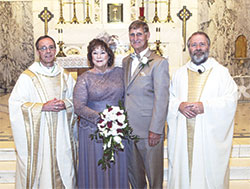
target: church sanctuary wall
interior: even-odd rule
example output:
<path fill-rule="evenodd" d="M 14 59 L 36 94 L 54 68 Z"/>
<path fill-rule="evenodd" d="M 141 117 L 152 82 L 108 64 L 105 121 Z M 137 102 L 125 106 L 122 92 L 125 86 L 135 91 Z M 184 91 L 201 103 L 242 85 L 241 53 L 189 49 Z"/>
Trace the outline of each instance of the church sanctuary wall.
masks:
<path fill-rule="evenodd" d="M 139 18 L 139 10 L 142 0 L 89 0 L 89 15 L 93 24 L 82 24 L 87 15 L 86 4 L 80 3 L 88 0 L 76 0 L 76 6 L 77 18 L 80 24 L 71 24 L 68 22 L 65 24 L 58 24 L 60 13 L 60 0 L 32 0 L 20 1 L 1 1 L 1 23 L 0 29 L 6 32 L 1 32 L 1 48 L 1 57 L 7 53 L 8 60 L 0 59 L 5 62 L 0 64 L 0 78 L 1 88 L 9 88 L 13 87 L 16 80 L 22 71 L 28 67 L 32 63 L 34 59 L 38 60 L 34 47 L 35 40 L 40 36 L 44 34 L 44 24 L 38 16 L 45 7 L 54 15 L 48 25 L 48 32 L 58 43 L 59 37 L 58 32 L 58 28 L 62 28 L 63 32 L 62 39 L 64 43 L 64 53 L 72 47 L 80 51 L 79 57 L 86 57 L 87 46 L 90 40 L 106 32 L 110 35 L 116 35 L 118 38 L 118 51 L 116 51 L 117 62 L 121 62 L 121 59 L 131 52 L 131 47 L 129 46 L 128 33 L 128 27 L 131 22 Z M 183 31 L 183 22 L 178 18 L 177 14 L 185 5 L 192 15 L 186 22 L 186 39 L 194 32 L 198 30 L 202 26 L 203 20 L 199 21 L 205 16 L 209 15 L 203 8 L 201 12 L 197 10 L 201 4 L 201 0 L 171 0 L 171 7 L 170 12 L 173 22 L 165 22 L 168 15 L 167 1 L 158 1 L 158 13 L 161 23 L 151 23 L 155 14 L 155 8 L 154 1 L 144 0 L 145 12 L 145 16 L 150 28 L 151 34 L 150 41 L 150 47 L 155 50 L 155 42 L 157 38 L 161 41 L 160 48 L 164 56 L 169 59 L 171 73 L 189 60 L 188 48 L 183 52 L 184 42 L 182 37 Z M 123 3 L 123 22 L 118 22 L 108 23 L 108 13 L 107 4 Z M 73 18 L 73 3 L 63 5 L 63 16 L 67 22 Z M 160 33 L 156 35 L 156 27 L 160 27 Z M 11 8 L 8 13 L 6 7 L 8 4 Z M 73 0 L 61 0 L 64 2 L 73 2 Z M 7 17 L 2 19 L 3 12 Z M 76 55 L 67 55 L 67 57 Z"/>
<path fill-rule="evenodd" d="M 14 85 L 20 73 L 30 65 L 36 57 L 34 46 L 35 41 L 39 36 L 44 35 L 44 24 L 38 16 L 45 6 L 54 16 L 48 24 L 48 32 L 58 43 L 59 37 L 58 32 L 58 28 L 62 28 L 63 32 L 62 39 L 65 44 L 64 49 L 65 52 L 72 47 L 78 49 L 80 53 L 78 56 L 86 58 L 87 46 L 90 40 L 105 32 L 111 35 L 117 35 L 118 51 L 116 51 L 117 62 L 120 62 L 122 58 L 131 52 L 128 37 L 128 27 L 131 21 L 138 19 L 139 15 L 139 10 L 142 0 L 89 0 L 89 15 L 93 24 L 82 24 L 87 13 L 85 4 L 80 3 L 88 0 L 76 0 L 79 4 L 76 5 L 77 17 L 79 24 L 58 24 L 60 13 L 60 0 L 6 0 L 0 2 L 0 30 L 0 90 L 10 90 Z M 171 7 L 170 11 L 173 22 L 164 23 L 168 14 L 167 3 L 158 3 L 158 13 L 161 23 L 152 23 L 155 12 L 154 1 L 144 0 L 145 12 L 145 16 L 150 28 L 151 34 L 150 41 L 150 47 L 154 50 L 156 38 L 161 41 L 160 48 L 164 56 L 169 59 L 171 73 L 189 60 L 188 48 L 183 52 L 184 44 L 182 36 L 183 31 L 183 22 L 178 18 L 177 14 L 185 5 L 192 15 L 186 24 L 186 39 L 194 32 L 198 30 L 202 30 L 208 33 L 212 41 L 211 54 L 221 63 L 229 68 L 231 74 L 236 77 L 241 76 L 249 77 L 249 59 L 244 60 L 243 64 L 234 59 L 235 55 L 235 41 L 240 34 L 246 36 L 247 42 L 247 56 L 250 57 L 250 47 L 249 16 L 250 1 L 246 0 L 229 0 L 225 1 L 205 0 L 171 0 Z M 114 3 L 123 3 L 123 21 L 119 22 L 107 23 L 108 13 L 107 5 Z M 63 16 L 67 22 L 73 18 L 73 4 L 65 4 L 63 7 Z M 160 33 L 156 34 L 156 27 L 160 27 Z M 73 0 L 61 0 L 64 2 L 73 2 Z M 245 82 L 250 79 L 244 79 Z M 66 55 L 69 57 L 74 55 Z M 242 80 L 242 77 L 237 80 Z M 241 84 L 237 82 L 240 87 Z"/>
<path fill-rule="evenodd" d="M 21 1 L 19 0 L 13 1 L 0 1 L 0 92 L 9 92 L 13 87 L 15 83 L 21 72 L 27 68 L 34 60 L 33 37 L 32 2 L 31 0 L 25 0 Z"/>
<path fill-rule="evenodd" d="M 234 78 L 239 87 L 240 94 L 240 100 L 246 101 L 250 101 L 250 58 L 249 60 L 250 54 L 250 19 L 249 21 L 250 15 L 250 0 L 226 0 L 228 1 L 222 0 L 217 1 L 213 0 L 199 0 L 198 9 L 199 9 L 198 16 L 199 28 L 204 31 L 207 32 L 210 37 L 212 42 L 211 51 L 211 55 L 215 57 L 218 61 L 229 69 L 231 74 Z M 247 42 L 247 54 L 243 61 L 235 59 L 235 42 L 238 36 L 245 35 Z"/>
<path fill-rule="evenodd" d="M 63 28 L 63 41 L 65 44 L 64 51 L 67 51 L 71 47 L 75 47 L 80 50 L 80 55 L 86 57 L 87 46 L 90 40 L 103 33 L 106 32 L 110 35 L 117 35 L 119 43 L 119 51 L 116 52 L 116 57 L 120 60 L 130 52 L 130 49 L 128 37 L 128 27 L 131 22 L 139 18 L 139 8 L 141 5 L 141 0 L 89 0 L 90 7 L 89 8 L 89 14 L 93 24 L 83 24 L 83 21 L 86 16 L 86 5 L 82 4 L 76 4 L 77 19 L 81 23 L 77 24 L 71 24 L 67 22 L 66 24 L 57 24 L 60 16 L 60 11 L 59 0 L 33 0 L 33 13 L 34 35 L 35 39 L 44 34 L 44 23 L 38 18 L 38 14 L 47 6 L 54 16 L 48 24 L 49 28 L 49 33 L 58 43 L 59 37 L 57 28 Z M 160 27 L 160 31 L 159 38 L 161 42 L 161 46 L 160 47 L 164 56 L 169 58 L 171 72 L 175 70 L 185 63 L 189 58 L 187 50 L 183 53 L 182 21 L 178 18 L 177 13 L 182 9 L 185 4 L 192 14 L 192 15 L 187 22 L 187 37 L 198 28 L 197 19 L 197 0 L 171 0 L 171 16 L 174 22 L 165 23 L 168 14 L 167 1 L 160 1 L 166 3 L 158 3 L 158 15 L 162 23 L 152 23 L 155 12 L 154 1 L 144 0 L 145 5 L 145 16 L 150 28 L 151 34 L 150 41 L 150 47 L 154 49 L 155 47 L 155 41 L 157 37 L 156 32 L 156 27 Z M 107 5 L 114 3 L 123 3 L 123 22 L 112 23 L 108 23 L 107 18 L 108 12 Z M 66 21 L 70 21 L 73 17 L 73 4 L 65 4 L 63 7 L 63 16 Z M 76 0 L 76 2 L 86 2 L 86 0 Z M 69 2 L 73 2 L 73 0 L 69 0 Z"/>

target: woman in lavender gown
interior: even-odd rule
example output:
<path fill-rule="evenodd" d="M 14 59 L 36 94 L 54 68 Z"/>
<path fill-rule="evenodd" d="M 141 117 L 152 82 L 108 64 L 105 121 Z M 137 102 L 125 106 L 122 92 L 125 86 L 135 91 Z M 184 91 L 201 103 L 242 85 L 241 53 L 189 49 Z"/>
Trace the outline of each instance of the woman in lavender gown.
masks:
<path fill-rule="evenodd" d="M 119 151 L 118 155 L 115 156 L 115 164 L 111 163 L 111 168 L 107 168 L 106 170 L 102 170 L 101 166 L 98 166 L 98 161 L 102 158 L 103 152 L 102 146 L 103 144 L 101 140 L 91 140 L 89 135 L 94 133 L 97 128 L 97 122 L 99 118 L 99 112 L 102 112 L 106 107 L 106 105 L 118 105 L 118 101 L 123 99 L 124 91 L 123 76 L 123 72 L 122 68 L 112 67 L 114 60 L 114 54 L 104 41 L 98 39 L 94 39 L 89 43 L 88 50 L 88 59 L 93 69 L 88 70 L 78 77 L 73 96 L 74 101 L 75 113 L 80 117 L 79 130 L 79 157 L 78 180 L 78 188 L 129 188 L 127 172 L 127 167 L 125 151 Z"/>

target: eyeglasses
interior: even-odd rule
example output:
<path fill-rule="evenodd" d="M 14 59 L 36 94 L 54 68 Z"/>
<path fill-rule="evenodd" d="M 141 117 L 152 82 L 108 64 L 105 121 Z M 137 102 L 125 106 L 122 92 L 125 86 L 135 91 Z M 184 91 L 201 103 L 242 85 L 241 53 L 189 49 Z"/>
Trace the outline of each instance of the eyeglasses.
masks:
<path fill-rule="evenodd" d="M 38 49 L 43 52 L 46 51 L 47 51 L 48 48 L 50 51 L 57 49 L 56 48 L 55 46 L 51 46 L 47 47 L 46 46 L 42 46 L 42 47 Z"/>
<path fill-rule="evenodd" d="M 207 44 L 202 42 L 198 43 L 192 43 L 190 46 L 194 48 L 197 48 L 199 46 L 202 48 L 207 46 Z"/>

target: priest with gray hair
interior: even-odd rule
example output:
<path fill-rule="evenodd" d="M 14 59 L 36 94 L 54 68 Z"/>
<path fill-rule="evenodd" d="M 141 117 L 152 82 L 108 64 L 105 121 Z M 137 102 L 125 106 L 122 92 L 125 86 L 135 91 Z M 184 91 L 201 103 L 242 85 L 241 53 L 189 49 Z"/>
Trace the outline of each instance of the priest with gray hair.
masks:
<path fill-rule="evenodd" d="M 191 60 L 186 64 L 177 70 L 172 77 L 170 88 L 170 95 L 169 110 L 167 118 L 168 126 L 168 189 L 198 189 L 217 188 L 224 189 L 229 187 L 229 163 L 234 127 L 234 117 L 237 105 L 237 87 L 227 68 L 218 63 L 214 58 L 209 57 L 210 40 L 207 34 L 203 32 L 194 32 L 188 40 L 188 47 Z"/>

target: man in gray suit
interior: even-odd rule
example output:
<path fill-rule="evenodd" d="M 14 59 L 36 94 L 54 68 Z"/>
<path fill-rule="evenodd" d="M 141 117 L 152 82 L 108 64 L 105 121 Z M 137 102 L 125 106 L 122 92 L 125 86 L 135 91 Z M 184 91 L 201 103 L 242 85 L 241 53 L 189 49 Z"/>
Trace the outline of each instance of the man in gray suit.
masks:
<path fill-rule="evenodd" d="M 149 27 L 145 22 L 139 21 L 133 21 L 129 27 L 129 35 L 130 43 L 135 52 L 123 59 L 124 76 L 125 84 L 125 107 L 128 113 L 128 117 L 130 125 L 133 129 L 133 133 L 139 136 L 140 138 L 139 142 L 135 143 L 130 140 L 127 149 L 129 180 L 133 188 L 144 188 L 147 186 L 145 173 L 148 179 L 150 188 L 162 188 L 163 180 L 163 166 L 164 128 L 168 109 L 169 87 L 169 70 L 167 60 L 151 51 L 148 47 L 148 41 L 150 36 Z"/>

